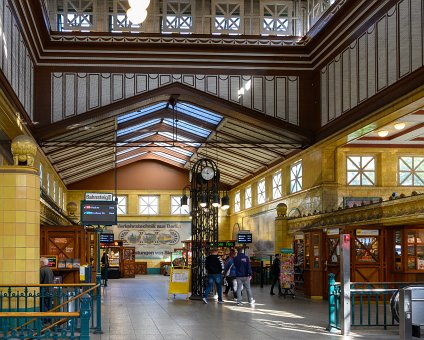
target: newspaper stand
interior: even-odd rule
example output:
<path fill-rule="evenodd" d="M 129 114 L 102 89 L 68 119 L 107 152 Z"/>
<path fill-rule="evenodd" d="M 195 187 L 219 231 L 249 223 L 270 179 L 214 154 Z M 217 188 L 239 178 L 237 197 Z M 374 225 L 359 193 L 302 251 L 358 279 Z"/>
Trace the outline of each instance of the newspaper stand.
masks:
<path fill-rule="evenodd" d="M 175 300 L 176 294 L 185 294 L 188 301 L 190 289 L 190 284 L 191 280 L 190 277 L 191 267 L 171 267 L 170 278 L 168 293 L 168 300 L 170 299 L 170 295 L 173 294 Z"/>

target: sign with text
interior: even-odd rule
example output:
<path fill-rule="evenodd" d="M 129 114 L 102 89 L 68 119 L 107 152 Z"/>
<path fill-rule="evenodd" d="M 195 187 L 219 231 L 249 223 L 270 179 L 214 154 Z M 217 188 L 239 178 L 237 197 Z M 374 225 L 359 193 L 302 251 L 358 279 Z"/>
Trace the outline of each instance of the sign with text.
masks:
<path fill-rule="evenodd" d="M 121 240 L 124 246 L 131 246 L 135 247 L 136 255 L 136 259 L 165 259 L 170 257 L 174 249 L 181 248 L 185 245 L 181 242 L 189 239 L 191 235 L 191 222 L 185 222 L 165 221 L 161 222 L 121 222 L 111 228 L 115 236 L 115 240 Z"/>
<path fill-rule="evenodd" d="M 113 225 L 117 223 L 117 218 L 116 203 L 109 201 L 81 201 L 81 225 Z"/>
<path fill-rule="evenodd" d="M 237 236 L 237 242 L 240 243 L 244 244 L 248 243 L 252 243 L 252 234 L 244 233 L 239 233 Z"/>
<path fill-rule="evenodd" d="M 111 193 L 94 193 L 86 192 L 85 195 L 85 200 L 88 201 L 113 201 L 113 194 Z"/>
<path fill-rule="evenodd" d="M 101 244 L 113 244 L 114 242 L 114 234 L 112 233 L 104 233 L 100 234 L 99 240 Z"/>
<path fill-rule="evenodd" d="M 56 255 L 42 255 L 39 257 L 44 257 L 48 259 L 48 267 L 53 268 L 57 268 L 58 258 L 58 256 Z"/>

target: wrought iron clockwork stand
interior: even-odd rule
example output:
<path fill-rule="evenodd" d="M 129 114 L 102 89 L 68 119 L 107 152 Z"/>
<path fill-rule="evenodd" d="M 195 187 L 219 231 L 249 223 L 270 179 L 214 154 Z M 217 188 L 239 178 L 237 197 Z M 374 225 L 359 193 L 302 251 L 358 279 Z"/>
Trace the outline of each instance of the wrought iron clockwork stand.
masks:
<path fill-rule="evenodd" d="M 198 160 L 193 166 L 190 173 L 191 179 L 190 191 L 191 203 L 191 211 L 192 219 L 191 224 L 192 240 L 191 244 L 192 260 L 192 274 L 191 278 L 192 288 L 192 294 L 190 298 L 194 300 L 201 299 L 206 285 L 207 277 L 205 269 L 205 259 L 209 252 L 210 242 L 218 242 L 218 227 L 219 185 L 220 175 L 216 163 L 210 159 L 204 158 Z M 201 175 L 206 172 L 213 173 L 213 177 L 208 180 L 203 177 L 210 177 Z M 205 167 L 208 170 L 204 171 Z"/>

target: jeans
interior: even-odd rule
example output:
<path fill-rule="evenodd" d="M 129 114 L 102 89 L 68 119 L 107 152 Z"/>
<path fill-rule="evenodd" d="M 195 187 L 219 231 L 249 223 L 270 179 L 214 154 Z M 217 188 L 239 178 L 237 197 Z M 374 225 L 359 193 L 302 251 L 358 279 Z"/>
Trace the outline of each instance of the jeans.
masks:
<path fill-rule="evenodd" d="M 204 298 L 208 299 L 209 294 L 213 287 L 214 283 L 216 284 L 218 295 L 218 301 L 223 301 L 222 296 L 222 275 L 220 274 L 208 274 L 208 284 L 204 292 Z"/>
<path fill-rule="evenodd" d="M 241 292 L 244 286 L 245 290 L 246 288 L 248 300 L 249 303 L 252 302 L 253 298 L 252 292 L 250 286 L 250 277 L 238 277 L 236 278 L 237 282 L 237 303 L 241 303 L 242 301 L 242 297 Z"/>
<path fill-rule="evenodd" d="M 279 283 L 278 284 L 279 295 L 280 294 L 282 293 L 280 282 L 279 275 L 277 275 L 273 274 L 273 279 L 271 287 L 270 293 L 273 293 L 274 288 L 275 284 Z"/>

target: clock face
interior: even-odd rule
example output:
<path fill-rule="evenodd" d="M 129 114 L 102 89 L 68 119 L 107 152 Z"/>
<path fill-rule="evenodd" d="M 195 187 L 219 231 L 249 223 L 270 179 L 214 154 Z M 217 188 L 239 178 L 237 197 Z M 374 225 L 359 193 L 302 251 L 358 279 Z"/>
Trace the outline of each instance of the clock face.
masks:
<path fill-rule="evenodd" d="M 214 176 L 214 171 L 212 167 L 207 166 L 202 169 L 201 174 L 203 178 L 203 179 L 207 180 L 211 180 Z"/>

